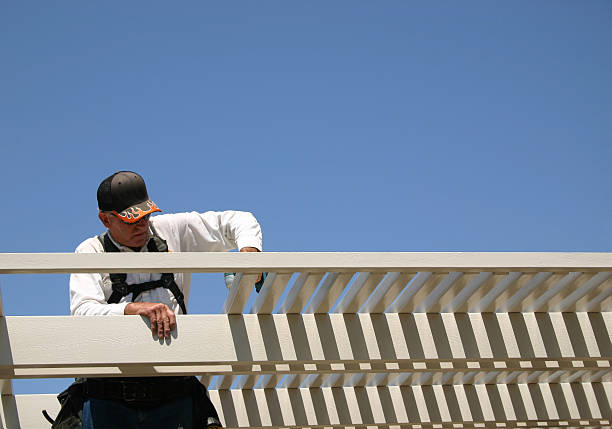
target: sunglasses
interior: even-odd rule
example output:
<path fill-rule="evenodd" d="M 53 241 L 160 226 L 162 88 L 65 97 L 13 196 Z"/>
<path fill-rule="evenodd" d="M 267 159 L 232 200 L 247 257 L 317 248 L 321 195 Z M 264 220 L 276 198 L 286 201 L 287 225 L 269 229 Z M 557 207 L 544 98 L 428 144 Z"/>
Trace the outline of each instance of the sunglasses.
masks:
<path fill-rule="evenodd" d="M 123 223 L 127 225 L 135 225 L 140 223 L 145 220 L 149 220 L 151 214 L 144 215 L 143 217 L 134 222 L 128 222 L 124 221 L 121 217 L 112 212 L 111 213 Z"/>

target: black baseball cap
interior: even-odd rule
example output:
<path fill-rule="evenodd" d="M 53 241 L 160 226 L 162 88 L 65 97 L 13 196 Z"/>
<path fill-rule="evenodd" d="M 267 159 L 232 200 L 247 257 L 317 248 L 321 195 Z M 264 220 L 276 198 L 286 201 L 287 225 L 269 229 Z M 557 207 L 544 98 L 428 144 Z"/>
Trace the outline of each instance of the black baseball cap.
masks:
<path fill-rule="evenodd" d="M 161 211 L 153 201 L 149 199 L 144 179 L 137 173 L 130 171 L 121 171 L 115 173 L 102 181 L 98 188 L 97 193 L 98 206 L 99 210 L 111 212 L 118 217 L 124 222 L 129 223 L 135 223 L 148 214 Z"/>

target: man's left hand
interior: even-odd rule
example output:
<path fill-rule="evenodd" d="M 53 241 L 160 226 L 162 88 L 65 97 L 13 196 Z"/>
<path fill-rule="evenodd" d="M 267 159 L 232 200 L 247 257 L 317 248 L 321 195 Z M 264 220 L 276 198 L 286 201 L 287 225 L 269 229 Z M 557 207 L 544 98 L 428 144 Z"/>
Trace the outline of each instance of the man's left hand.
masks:
<path fill-rule="evenodd" d="M 259 250 L 257 248 L 253 247 L 244 247 L 240 249 L 240 252 L 259 252 Z M 256 282 L 257 282 L 261 281 L 262 277 L 262 274 L 260 273 Z"/>

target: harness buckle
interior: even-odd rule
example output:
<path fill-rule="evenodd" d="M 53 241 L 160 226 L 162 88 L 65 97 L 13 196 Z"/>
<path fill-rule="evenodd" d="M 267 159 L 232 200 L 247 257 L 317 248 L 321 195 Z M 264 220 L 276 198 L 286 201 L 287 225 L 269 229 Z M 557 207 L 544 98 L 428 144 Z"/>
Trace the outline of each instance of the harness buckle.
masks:
<path fill-rule="evenodd" d="M 112 290 L 118 293 L 122 295 L 120 296 L 126 296 L 129 292 L 127 283 L 123 282 L 119 282 L 121 283 L 113 283 L 112 286 Z"/>
<path fill-rule="evenodd" d="M 129 402 L 142 402 L 151 399 L 151 389 L 145 384 L 141 384 L 129 382 L 121 382 L 121 395 L 124 401 Z"/>
<path fill-rule="evenodd" d="M 168 275 L 167 274 L 163 274 L 161 278 L 161 282 L 162 282 L 164 288 L 169 289 L 171 285 L 174 280 L 174 276 L 172 274 Z"/>

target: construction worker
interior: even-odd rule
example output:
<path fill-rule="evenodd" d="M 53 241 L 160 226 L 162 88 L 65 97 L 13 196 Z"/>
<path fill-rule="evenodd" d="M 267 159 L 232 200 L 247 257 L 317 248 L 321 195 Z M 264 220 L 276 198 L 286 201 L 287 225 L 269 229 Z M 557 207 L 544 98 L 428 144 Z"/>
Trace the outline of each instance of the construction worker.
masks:
<path fill-rule="evenodd" d="M 248 212 L 234 211 L 166 214 L 150 217 L 152 213 L 161 211 L 149 197 L 143 177 L 131 171 L 120 171 L 103 180 L 97 191 L 98 217 L 107 229 L 105 233 L 85 240 L 76 248 L 76 253 L 125 252 L 190 252 L 227 251 L 238 248 L 242 252 L 257 252 L 262 250 L 262 234 L 257 220 Z M 64 428 L 62 421 L 71 421 L 64 416 L 72 414 L 72 421 L 78 420 L 69 409 L 79 409 L 82 401 L 82 424 L 84 429 L 118 428 L 173 429 L 177 428 L 190 429 L 221 427 L 217 414 L 207 395 L 205 387 L 194 377 L 140 377 L 136 378 L 91 378 L 76 381 L 59 399 L 64 404 L 53 427 Z M 190 273 L 161 274 L 147 273 L 112 274 L 102 273 L 77 273 L 70 276 L 70 306 L 72 315 L 139 315 L 148 318 L 153 334 L 159 338 L 169 338 L 177 323 L 175 314 L 186 314 L 190 285 Z"/>

